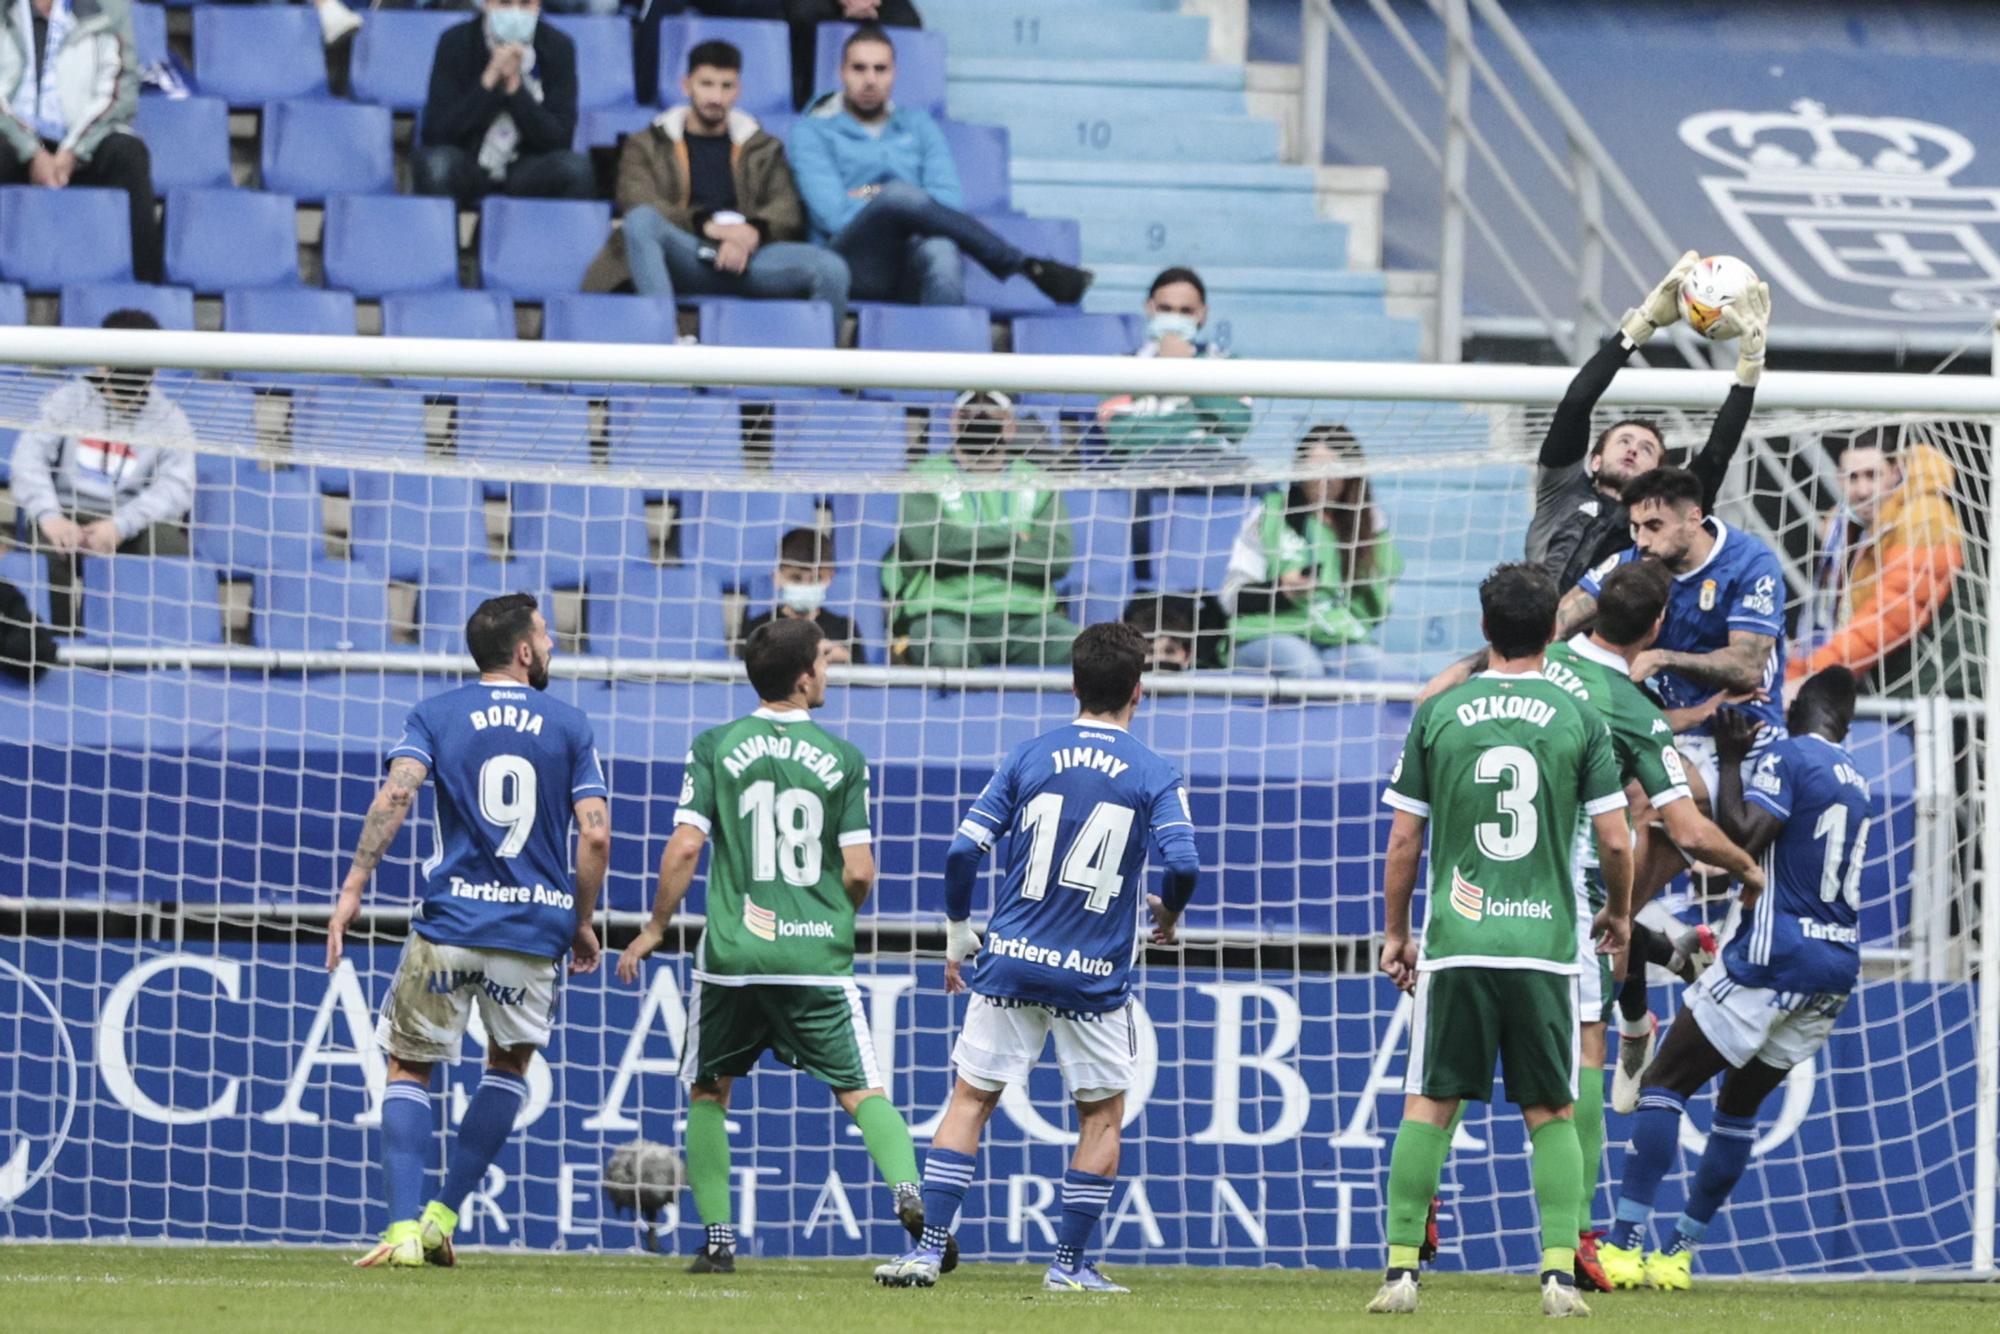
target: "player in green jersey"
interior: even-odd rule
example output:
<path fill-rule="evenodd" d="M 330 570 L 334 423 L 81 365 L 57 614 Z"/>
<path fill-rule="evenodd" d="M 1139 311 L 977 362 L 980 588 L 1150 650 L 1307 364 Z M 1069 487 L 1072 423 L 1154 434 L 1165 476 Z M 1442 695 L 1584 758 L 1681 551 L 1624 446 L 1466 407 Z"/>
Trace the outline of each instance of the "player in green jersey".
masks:
<path fill-rule="evenodd" d="M 853 972 L 855 915 L 874 883 L 866 761 L 857 748 L 814 724 L 809 711 L 825 702 L 826 664 L 822 633 L 813 621 L 778 619 L 756 631 L 745 648 L 746 668 L 762 705 L 746 718 L 702 732 L 693 742 L 650 919 L 619 959 L 619 977 L 636 982 L 642 960 L 659 946 L 692 881 L 704 845 L 712 843 L 705 928 L 694 959 L 694 989 L 679 1071 L 690 1092 L 686 1149 L 688 1177 L 707 1236 L 691 1272 L 734 1272 L 734 1249 L 726 1111 L 733 1079 L 748 1074 L 765 1051 L 825 1082 L 860 1127 L 868 1152 L 894 1193 L 899 1219 L 915 1238 L 924 1224 L 916 1159 L 906 1122 L 887 1099 Z"/>
<path fill-rule="evenodd" d="M 1541 1301 L 1545 1315 L 1588 1315 L 1572 1274 L 1582 1160 L 1571 1109 L 1577 1095 L 1578 914 L 1569 865 L 1574 830 L 1586 813 L 1598 835 L 1607 902 L 1590 927 L 1601 951 L 1614 953 L 1626 939 L 1631 857 L 1625 838 L 1625 796 L 1607 728 L 1591 707 L 1541 675 L 1558 605 L 1554 581 L 1536 565 L 1519 563 L 1497 567 L 1480 586 L 1483 631 L 1491 647 L 1488 669 L 1419 705 L 1384 800 L 1394 811 L 1385 872 L 1386 926 L 1380 967 L 1397 985 L 1415 996 L 1404 1114 L 1392 1149 L 1388 1205 L 1389 1268 L 1369 1312 L 1408 1313 L 1416 1310 L 1418 1254 L 1450 1139 L 1448 1128 L 1461 1101 L 1490 1098 L 1497 1056 L 1504 1063 L 1506 1094 L 1523 1110 L 1532 1148 L 1532 1174 L 1542 1226 Z M 1421 948 L 1410 936 L 1410 905 L 1428 825 L 1431 883 Z"/>

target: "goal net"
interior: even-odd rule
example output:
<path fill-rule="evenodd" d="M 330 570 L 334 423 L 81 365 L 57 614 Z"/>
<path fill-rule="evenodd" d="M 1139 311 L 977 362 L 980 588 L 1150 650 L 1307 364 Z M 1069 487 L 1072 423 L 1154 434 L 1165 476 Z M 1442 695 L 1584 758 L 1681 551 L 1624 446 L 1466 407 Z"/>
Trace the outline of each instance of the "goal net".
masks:
<path fill-rule="evenodd" d="M 402 717 L 419 698 L 465 679 L 464 618 L 495 592 L 534 591 L 557 635 L 554 691 L 590 716 L 609 776 L 615 837 L 600 933 L 615 952 L 643 920 L 692 735 L 753 708 L 735 646 L 756 617 L 826 611 L 848 653 L 820 719 L 870 758 L 880 879 L 862 918 L 858 976 L 881 1069 L 922 1145 L 942 1114 L 962 1002 L 941 990 L 942 857 L 964 809 L 1012 744 L 1073 716 L 1064 653 L 1074 625 L 1130 617 L 1159 656 L 1134 730 L 1187 774 L 1205 875 L 1179 951 L 1148 953 L 1139 994 L 1141 1070 L 1103 1243 L 1112 1261 L 1373 1268 L 1382 1258 L 1387 1157 L 1406 1059 L 1408 1008 L 1378 973 L 1382 791 L 1422 680 L 1480 642 L 1475 585 L 1492 563 L 1518 557 L 1532 506 L 1531 461 L 1568 373 L 1527 368 L 1331 367 L 661 349 L 481 348 L 410 340 L 255 340 L 38 331 L 6 342 L 0 421 L 17 439 L 1 575 L 60 636 L 61 661 L 32 684 L 0 680 L 0 1238 L 348 1244 L 382 1228 L 375 1134 L 385 1072 L 371 1036 L 431 844 L 429 793 L 378 872 L 344 963 L 323 969 L 323 924 Z M 1994 1220 L 1996 945 L 1986 677 L 1993 402 L 1980 383 L 1771 375 L 1718 510 L 1726 523 L 1779 552 L 1794 652 L 1861 661 L 1869 693 L 1850 745 L 1872 787 L 1875 826 L 1861 880 L 1864 980 L 1826 1047 L 1765 1106 L 1754 1161 L 1702 1250 L 1705 1271 L 1759 1275 L 1991 1269 Z M 467 1207 L 464 1241 L 548 1249 L 631 1249 L 643 1233 L 606 1204 L 600 1177 L 613 1149 L 638 1137 L 679 1147 L 687 1100 L 677 1080 L 701 884 L 681 930 L 633 988 L 603 970 L 566 983 L 554 1042 L 534 1065 L 518 1132 Z M 811 1080 L 766 1062 L 731 1107 L 738 1225 L 752 1254 L 799 1257 L 893 1254 L 902 1236 L 855 1130 Z M 1002 1101 L 959 1230 L 973 1258 L 1036 1257 L 1052 1244 L 1073 1120 L 1052 1067 Z M 1446 1169 L 1443 1267 L 1519 1270 L 1538 1254 L 1526 1140 L 1511 1107 L 1474 1105 Z M 82 486 L 132 470 L 188 485 L 186 523 L 74 531 L 156 552 L 76 556 L 36 452 Z M 1720 376 L 1629 371 L 1599 417 L 1653 416 L 1677 452 L 1706 439 Z M 479 1069 L 477 1029 L 443 1079 L 438 1164 Z M 1693 1103 L 1661 1218 L 1678 1209 L 1711 1112 Z M 1609 1218 L 1630 1121 L 1613 1113 L 1595 1219 Z M 180 411 L 91 411 L 143 401 L 144 373 L 68 369 L 165 361 L 151 392 Z M 696 1245 L 692 1200 L 667 1210 L 663 1246 Z"/>

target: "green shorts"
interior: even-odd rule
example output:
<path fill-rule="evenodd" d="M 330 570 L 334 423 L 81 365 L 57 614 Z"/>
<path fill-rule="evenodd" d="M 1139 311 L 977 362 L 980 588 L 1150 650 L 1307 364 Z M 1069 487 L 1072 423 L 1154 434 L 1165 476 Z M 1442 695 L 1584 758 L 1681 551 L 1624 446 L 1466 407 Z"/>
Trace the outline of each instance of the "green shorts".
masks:
<path fill-rule="evenodd" d="M 1598 954 L 1589 928 L 1596 912 L 1603 907 L 1607 898 L 1599 867 L 1580 867 L 1578 900 L 1579 954 L 1584 970 L 1581 980 L 1579 1016 L 1582 1023 L 1609 1023 L 1614 1014 L 1617 989 L 1612 956 Z"/>
<path fill-rule="evenodd" d="M 681 1081 L 690 1086 L 709 1086 L 720 1078 L 746 1076 L 767 1049 L 786 1065 L 802 1070 L 839 1092 L 884 1086 L 857 985 L 850 979 L 831 980 L 826 986 L 761 984 L 727 985 L 705 980 L 695 982 L 680 1065 Z"/>
<path fill-rule="evenodd" d="M 1536 970 L 1461 967 L 1428 970 L 1420 974 L 1410 1035 L 1410 1058 L 1405 1092 L 1431 1097 L 1489 1101 L 1497 1058 L 1503 1070 L 1506 1097 L 1521 1107 L 1570 1105 L 1578 1094 L 1579 1032 L 1577 1021 L 1577 977 Z"/>

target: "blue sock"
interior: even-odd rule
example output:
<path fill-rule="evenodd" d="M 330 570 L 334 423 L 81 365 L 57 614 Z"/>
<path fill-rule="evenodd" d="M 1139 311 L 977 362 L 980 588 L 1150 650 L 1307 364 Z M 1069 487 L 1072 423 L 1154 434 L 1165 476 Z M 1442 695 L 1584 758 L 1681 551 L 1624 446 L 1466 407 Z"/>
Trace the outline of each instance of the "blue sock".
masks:
<path fill-rule="evenodd" d="M 466 1108 L 449 1163 L 440 1202 L 457 1212 L 467 1197 L 477 1188 L 511 1131 L 516 1115 L 528 1092 L 523 1079 L 488 1069 Z"/>
<path fill-rule="evenodd" d="M 1613 1246 L 1630 1250 L 1641 1243 L 1644 1226 L 1650 1217 L 1660 1182 L 1672 1166 L 1685 1102 L 1684 1096 L 1662 1087 L 1643 1088 L 1624 1165 L 1624 1174 L 1613 1225 L 1607 1240 Z"/>
<path fill-rule="evenodd" d="M 1674 1232 L 1663 1248 L 1663 1254 L 1672 1255 L 1696 1248 L 1705 1236 L 1708 1224 L 1691 1219 L 1684 1212 L 1678 1221 Z"/>
<path fill-rule="evenodd" d="M 1667 1248 L 1671 1252 L 1686 1248 L 1701 1240 L 1708 1225 L 1736 1185 L 1746 1169 L 1756 1138 L 1756 1117 L 1736 1117 L 1718 1113 L 1714 1118 L 1707 1145 L 1690 1186 L 1684 1212 L 1677 1226 L 1677 1240 Z"/>
<path fill-rule="evenodd" d="M 426 1202 L 427 1175 L 426 1162 L 436 1121 L 428 1086 L 401 1079 L 388 1082 L 381 1107 L 382 1159 L 389 1222 L 417 1219 Z"/>
<path fill-rule="evenodd" d="M 944 1249 L 972 1179 L 976 1161 L 975 1156 L 933 1146 L 925 1157 L 922 1194 L 926 1221 L 921 1244 L 934 1249 Z"/>
<path fill-rule="evenodd" d="M 1098 1223 L 1108 1204 L 1115 1178 L 1090 1174 L 1071 1168 L 1066 1172 L 1063 1185 L 1063 1215 L 1058 1231 L 1058 1241 L 1055 1263 L 1065 1269 L 1074 1270 L 1079 1267 Z"/>

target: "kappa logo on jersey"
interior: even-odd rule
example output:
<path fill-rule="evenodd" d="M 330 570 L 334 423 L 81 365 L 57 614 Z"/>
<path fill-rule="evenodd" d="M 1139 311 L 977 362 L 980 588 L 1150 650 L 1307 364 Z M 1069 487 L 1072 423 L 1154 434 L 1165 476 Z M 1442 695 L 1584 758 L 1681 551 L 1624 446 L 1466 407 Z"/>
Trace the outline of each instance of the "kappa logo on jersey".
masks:
<path fill-rule="evenodd" d="M 1776 581 L 1774 576 L 1766 575 L 1758 579 L 1752 593 L 1743 598 L 1743 604 L 1746 608 L 1766 616 L 1776 615 L 1775 589 Z"/>
<path fill-rule="evenodd" d="M 1750 781 L 1753 788 L 1766 793 L 1778 793 L 1782 788 L 1782 781 L 1777 773 L 1778 756 L 1770 753 L 1760 761 Z"/>
<path fill-rule="evenodd" d="M 1671 734 L 1671 729 L 1664 719 L 1656 717 L 1651 723 L 1650 734 L 1657 734 L 1664 733 Z"/>
<path fill-rule="evenodd" d="M 1454 909 L 1462 916 L 1473 922 L 1481 921 L 1484 913 L 1484 891 L 1464 878 L 1463 873 L 1454 868 L 1452 889 L 1450 895 L 1450 901 Z"/>
<path fill-rule="evenodd" d="M 760 907 L 746 898 L 744 902 L 743 920 L 745 927 L 754 937 L 766 941 L 775 941 L 777 937 L 777 918 L 774 911 Z"/>

